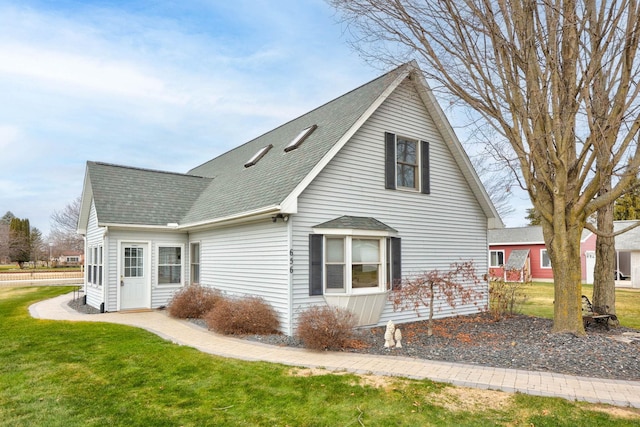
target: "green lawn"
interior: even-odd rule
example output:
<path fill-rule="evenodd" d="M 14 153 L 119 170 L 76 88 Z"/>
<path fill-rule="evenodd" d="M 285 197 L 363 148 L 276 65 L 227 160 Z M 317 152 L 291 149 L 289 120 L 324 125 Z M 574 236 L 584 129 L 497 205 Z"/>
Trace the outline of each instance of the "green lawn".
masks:
<path fill-rule="evenodd" d="M 524 314 L 548 318 L 553 318 L 553 310 L 554 292 L 552 283 L 535 282 L 532 285 L 523 287 L 523 293 L 527 296 L 527 300 L 522 307 L 521 311 Z M 616 312 L 621 325 L 632 328 L 640 329 L 640 290 L 636 289 L 616 288 Z M 592 301 L 593 289 L 593 285 L 583 285 L 583 293 Z"/>
<path fill-rule="evenodd" d="M 294 426 L 418 426 L 441 425 L 474 426 L 491 425 L 520 426 L 639 425 L 640 411 L 571 402 L 559 399 L 459 388 L 431 382 L 399 379 L 371 379 L 350 375 L 296 375 L 300 370 L 276 364 L 244 362 L 207 355 L 191 348 L 175 345 L 143 330 L 120 325 L 36 320 L 29 317 L 27 307 L 33 302 L 67 292 L 73 288 L 0 288 L 0 423 L 4 426 Z"/>

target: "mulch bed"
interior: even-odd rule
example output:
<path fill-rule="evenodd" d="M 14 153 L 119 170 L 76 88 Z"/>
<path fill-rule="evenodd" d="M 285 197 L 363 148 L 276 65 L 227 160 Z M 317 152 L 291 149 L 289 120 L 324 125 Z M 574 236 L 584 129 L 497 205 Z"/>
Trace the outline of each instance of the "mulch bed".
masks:
<path fill-rule="evenodd" d="M 427 335 L 427 321 L 396 325 L 402 332 L 402 348 L 384 348 L 385 327 L 378 327 L 359 331 L 352 347 L 343 351 L 366 354 L 408 357 L 507 368 L 560 373 L 580 376 L 627 380 L 640 380 L 640 341 L 622 342 L 615 340 L 627 334 L 640 332 L 632 329 L 620 327 L 607 331 L 603 325 L 589 326 L 585 337 L 577 337 L 571 334 L 552 333 L 552 320 L 520 315 L 515 315 L 495 322 L 487 313 L 454 317 L 434 320 L 433 336 Z M 275 345 L 302 347 L 302 343 L 295 338 L 280 336 L 253 336 L 245 338 Z"/>

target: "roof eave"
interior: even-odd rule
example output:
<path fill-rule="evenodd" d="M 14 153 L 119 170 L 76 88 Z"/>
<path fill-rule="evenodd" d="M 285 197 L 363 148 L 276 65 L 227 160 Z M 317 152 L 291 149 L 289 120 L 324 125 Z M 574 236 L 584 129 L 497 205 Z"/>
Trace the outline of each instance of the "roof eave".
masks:
<path fill-rule="evenodd" d="M 269 217 L 275 214 L 282 213 L 287 214 L 293 212 L 288 212 L 282 209 L 281 205 L 272 205 L 269 206 L 228 216 L 195 222 L 181 224 L 174 228 L 175 229 L 183 231 L 194 231 L 201 229 L 224 225 L 229 225 Z"/>
<path fill-rule="evenodd" d="M 87 166 L 85 172 L 85 176 L 83 185 L 83 189 L 81 195 L 81 199 L 80 210 L 78 218 L 78 223 L 76 229 L 77 234 L 86 235 L 90 213 L 91 206 L 91 202 L 93 198 L 93 192 L 89 175 L 88 161 Z"/>
<path fill-rule="evenodd" d="M 545 241 L 526 241 L 524 242 L 492 242 L 488 243 L 492 246 L 496 246 L 498 245 L 505 246 L 514 246 L 535 245 L 545 245 Z"/>

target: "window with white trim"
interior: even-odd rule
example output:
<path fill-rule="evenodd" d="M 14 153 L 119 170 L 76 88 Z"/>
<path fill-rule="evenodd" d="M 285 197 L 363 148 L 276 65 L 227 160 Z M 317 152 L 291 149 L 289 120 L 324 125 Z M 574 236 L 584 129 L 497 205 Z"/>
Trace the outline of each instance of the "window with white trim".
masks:
<path fill-rule="evenodd" d="M 385 238 L 364 238 L 348 236 L 341 237 L 327 236 L 325 240 L 325 289 L 327 293 L 357 293 L 363 291 L 385 290 L 383 279 L 384 275 L 382 258 Z"/>
<path fill-rule="evenodd" d="M 494 251 L 490 251 L 490 267 L 496 268 L 501 267 L 504 265 L 504 251 L 502 250 L 498 250 Z"/>
<path fill-rule="evenodd" d="M 87 283 L 92 283 L 92 261 L 93 263 L 92 254 L 92 249 L 93 248 L 89 247 L 87 248 L 86 261 L 87 281 Z"/>
<path fill-rule="evenodd" d="M 540 256 L 541 269 L 542 268 L 548 268 L 548 269 L 552 268 L 550 259 L 548 255 L 547 249 L 541 249 Z"/>
<path fill-rule="evenodd" d="M 87 265 L 87 282 L 91 284 L 101 286 L 103 282 L 103 247 L 104 246 L 100 245 L 88 247 L 86 263 Z"/>
<path fill-rule="evenodd" d="M 191 284 L 200 284 L 200 243 L 191 243 L 190 251 L 190 280 Z"/>
<path fill-rule="evenodd" d="M 103 247 L 101 244 L 98 248 L 98 285 L 102 286 L 103 282 Z"/>
<path fill-rule="evenodd" d="M 158 246 L 158 285 L 165 285 L 172 284 L 177 285 L 182 284 L 182 246 Z"/>

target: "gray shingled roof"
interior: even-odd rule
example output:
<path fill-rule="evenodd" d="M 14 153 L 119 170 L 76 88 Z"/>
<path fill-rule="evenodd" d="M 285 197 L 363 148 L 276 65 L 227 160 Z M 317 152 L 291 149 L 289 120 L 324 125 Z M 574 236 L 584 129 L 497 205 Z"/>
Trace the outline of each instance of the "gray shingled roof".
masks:
<path fill-rule="evenodd" d="M 179 223 L 191 207 L 200 193 L 211 183 L 213 179 L 189 175 L 128 167 L 89 161 L 87 165 L 87 173 L 90 181 L 99 221 L 103 224 L 119 224 L 152 225 L 165 226 L 169 223 Z"/>
<path fill-rule="evenodd" d="M 393 82 L 400 72 L 405 69 L 405 65 L 370 82 L 322 106 L 257 138 L 193 169 L 187 173 L 214 178 L 213 182 L 201 195 L 186 216 L 182 219 L 181 223 L 193 223 L 278 205 L 283 202 L 329 151 Z M 319 127 L 296 149 L 288 152 L 283 150 L 302 130 L 315 124 Z M 245 163 L 262 148 L 271 144 L 274 146 L 256 165 L 245 168 Z"/>
<path fill-rule="evenodd" d="M 545 244 L 541 226 L 528 226 L 526 227 L 505 228 L 499 229 L 490 229 L 488 235 L 490 245 L 509 244 Z M 582 231 L 582 240 L 586 239 L 591 232 L 585 229 Z"/>
<path fill-rule="evenodd" d="M 525 243 L 544 243 L 543 233 L 542 232 L 542 227 L 538 226 L 530 226 L 528 227 L 506 228 L 489 230 L 488 236 L 490 244 Z"/>
<path fill-rule="evenodd" d="M 342 229 L 351 229 L 368 230 L 385 231 L 396 232 L 398 231 L 374 218 L 366 217 L 343 216 L 315 226 L 313 228 Z"/>
<path fill-rule="evenodd" d="M 169 173 L 88 161 L 87 174 L 94 197 L 100 224 L 159 225 L 165 226 L 169 223 L 193 224 L 278 206 L 283 202 L 329 151 L 356 123 L 401 73 L 405 72 L 411 64 L 406 64 L 314 110 L 191 170 L 186 174 Z M 298 148 L 285 153 L 284 148 L 304 129 L 315 124 L 317 127 Z M 262 148 L 269 145 L 274 146 L 254 165 L 247 168 L 244 164 Z"/>

